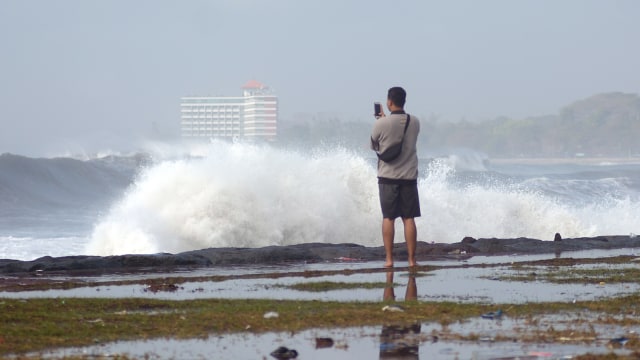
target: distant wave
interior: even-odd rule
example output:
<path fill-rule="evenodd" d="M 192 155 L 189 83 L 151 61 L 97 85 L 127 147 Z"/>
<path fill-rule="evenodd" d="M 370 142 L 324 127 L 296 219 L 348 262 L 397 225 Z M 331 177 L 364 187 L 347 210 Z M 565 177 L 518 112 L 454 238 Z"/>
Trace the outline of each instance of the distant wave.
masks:
<path fill-rule="evenodd" d="M 3 216 L 13 216 L 30 212 L 40 212 L 55 209 L 92 207 L 96 204 L 103 204 L 121 195 L 124 189 L 130 185 L 138 169 L 147 161 L 145 155 L 139 155 L 128 157 L 117 157 L 111 156 L 84 161 L 70 158 L 32 158 L 10 154 L 1 154 L 0 159 L 0 210 Z"/>

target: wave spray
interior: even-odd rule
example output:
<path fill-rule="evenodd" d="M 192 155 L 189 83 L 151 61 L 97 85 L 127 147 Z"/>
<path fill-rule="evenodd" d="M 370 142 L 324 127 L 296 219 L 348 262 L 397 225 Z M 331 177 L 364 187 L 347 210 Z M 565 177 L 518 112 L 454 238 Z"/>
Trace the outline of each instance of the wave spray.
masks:
<path fill-rule="evenodd" d="M 313 242 L 355 242 L 371 245 L 377 243 L 379 209 L 374 169 L 366 160 L 343 149 L 306 155 L 265 146 L 241 144 L 213 143 L 203 157 L 172 161 L 164 161 L 144 171 L 125 196 L 94 229 L 87 251 L 98 255 L 136 253 L 177 252 L 212 247 L 255 247 Z"/>
<path fill-rule="evenodd" d="M 333 243 L 355 243 L 367 246 L 382 246 L 380 229 L 381 217 L 374 160 L 363 157 L 345 149 L 319 150 L 307 153 L 285 150 L 267 146 L 216 142 L 200 150 L 197 157 L 160 162 L 145 170 L 123 196 L 95 226 L 86 250 L 88 254 L 105 255 L 136 253 L 179 252 L 212 247 L 256 247 L 316 242 Z M 419 241 L 448 243 L 460 241 L 464 237 L 527 237 L 551 240 L 557 231 L 564 237 L 592 236 L 610 234 L 629 234 L 640 221 L 640 206 L 637 201 L 623 198 L 603 198 L 596 203 L 578 204 L 561 200 L 527 181 L 508 182 L 500 181 L 494 184 L 452 181 L 455 171 L 448 160 L 439 160 L 423 165 L 419 183 L 422 217 L 416 219 Z M 396 242 L 404 242 L 400 220 L 396 224 Z"/>

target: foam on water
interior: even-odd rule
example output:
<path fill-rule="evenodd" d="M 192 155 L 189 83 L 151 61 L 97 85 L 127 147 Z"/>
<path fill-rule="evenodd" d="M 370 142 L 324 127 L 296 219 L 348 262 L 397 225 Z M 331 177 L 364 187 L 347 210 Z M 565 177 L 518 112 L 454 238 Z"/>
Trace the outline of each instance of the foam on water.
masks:
<path fill-rule="evenodd" d="M 105 255 L 131 253 L 177 252 L 213 247 L 255 247 L 315 242 L 356 243 L 368 246 L 380 246 L 380 214 L 375 170 L 370 160 L 345 149 L 337 149 L 304 153 L 257 145 L 214 143 L 199 153 L 202 157 L 161 162 L 143 172 L 125 195 L 94 228 L 87 250 L 89 254 Z M 572 204 L 522 184 L 511 185 L 503 183 L 454 185 L 449 179 L 456 172 L 448 161 L 433 161 L 422 173 L 419 184 L 423 216 L 417 220 L 420 241 L 459 242 L 464 236 L 483 237 L 528 237 L 551 240 L 557 231 L 565 237 L 637 233 L 636 224 L 640 223 L 640 207 L 637 201 L 618 197 L 605 198 L 586 204 Z M 402 229 L 398 220 L 397 241 L 402 241 Z"/>
<path fill-rule="evenodd" d="M 83 248 L 86 244 L 86 238 L 73 236 L 40 238 L 17 236 L 0 236 L 0 258 L 4 259 L 23 260 L 32 260 L 46 256 L 59 257 L 77 255 L 82 255 Z"/>
<path fill-rule="evenodd" d="M 253 247 L 311 242 L 357 242 L 367 244 L 376 244 L 379 213 L 374 169 L 366 160 L 343 149 L 306 155 L 265 146 L 238 144 L 214 143 L 203 158 L 163 162 L 143 173 L 127 194 L 94 229 L 88 253 L 101 254 L 144 253 L 165 251 L 174 252 L 211 247 Z"/>

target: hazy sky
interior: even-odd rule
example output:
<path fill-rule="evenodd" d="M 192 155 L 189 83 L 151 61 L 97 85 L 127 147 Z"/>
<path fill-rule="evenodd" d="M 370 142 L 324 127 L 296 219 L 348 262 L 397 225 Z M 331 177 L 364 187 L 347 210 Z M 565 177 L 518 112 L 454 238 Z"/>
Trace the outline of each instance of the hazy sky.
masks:
<path fill-rule="evenodd" d="M 346 119 L 370 120 L 373 100 L 384 101 L 388 87 L 398 85 L 408 90 L 407 110 L 418 115 L 436 115 L 445 120 L 476 120 L 500 116 L 519 117 L 556 113 L 562 106 L 597 93 L 616 91 L 640 93 L 640 0 L 468 0 L 464 1 L 226 0 L 197 1 L 131 0 L 4 0 L 0 1 L 0 152 L 34 155 L 49 155 L 69 151 L 129 148 L 151 132 L 153 122 L 163 134 L 178 134 L 181 95 L 240 95 L 242 85 L 253 77 L 277 90 L 281 118 L 291 119 L 295 113 L 332 112 Z"/>

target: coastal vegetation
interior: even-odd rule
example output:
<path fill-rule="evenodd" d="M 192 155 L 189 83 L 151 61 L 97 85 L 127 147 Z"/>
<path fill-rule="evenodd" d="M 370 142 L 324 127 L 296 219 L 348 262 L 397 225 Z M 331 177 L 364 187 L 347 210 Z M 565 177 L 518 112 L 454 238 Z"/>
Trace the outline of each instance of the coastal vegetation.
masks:
<path fill-rule="evenodd" d="M 599 94 L 575 102 L 564 107 L 556 114 L 518 118 L 513 118 L 505 116 L 481 121 L 475 120 L 444 121 L 436 115 L 415 114 L 421 118 L 421 131 L 419 143 L 421 153 L 430 154 L 464 148 L 484 153 L 491 157 L 536 157 L 540 158 L 563 157 L 640 157 L 640 142 L 636 139 L 640 131 L 640 95 L 615 92 Z M 354 121 L 346 121 L 335 116 L 320 114 L 305 116 L 300 115 L 288 121 L 282 121 L 280 129 L 280 138 L 283 143 L 293 145 L 311 144 L 320 145 L 330 142 L 334 142 L 361 150 L 367 149 L 366 135 L 371 131 L 371 119 Z"/>
<path fill-rule="evenodd" d="M 4 300 L 0 302 L 0 355 L 27 354 L 52 348 L 81 346 L 126 340 L 140 340 L 164 337 L 180 339 L 209 337 L 225 333 L 257 333 L 273 331 L 296 332 L 312 328 L 390 325 L 407 325 L 430 322 L 441 324 L 443 329 L 438 335 L 441 340 L 479 341 L 477 333 L 461 334 L 447 331 L 447 325 L 475 318 L 480 314 L 494 310 L 496 305 L 480 304 L 462 304 L 454 302 L 403 302 L 403 312 L 388 313 L 381 310 L 382 302 L 342 302 L 214 299 L 181 301 L 142 299 L 97 299 L 56 298 L 54 299 Z M 510 318 L 519 319 L 528 324 L 527 330 L 508 338 L 496 338 L 491 341 L 584 343 L 601 339 L 603 335 L 590 330 L 579 330 L 580 325 L 602 324 L 634 327 L 640 325 L 640 320 L 634 315 L 639 311 L 640 295 L 635 294 L 618 298 L 571 303 L 500 304 Z M 580 318 L 572 321 L 573 327 L 562 329 L 536 323 L 536 319 L 544 315 L 565 314 L 579 310 Z M 625 346 L 626 350 L 640 351 L 640 339 L 631 335 Z M 263 315 L 272 312 L 279 313 L 278 317 L 270 318 Z"/>

